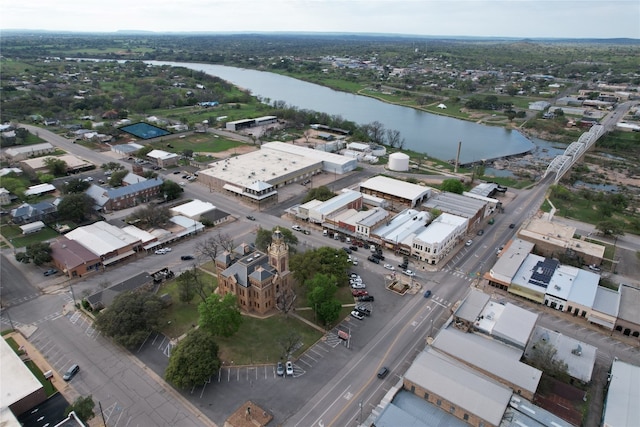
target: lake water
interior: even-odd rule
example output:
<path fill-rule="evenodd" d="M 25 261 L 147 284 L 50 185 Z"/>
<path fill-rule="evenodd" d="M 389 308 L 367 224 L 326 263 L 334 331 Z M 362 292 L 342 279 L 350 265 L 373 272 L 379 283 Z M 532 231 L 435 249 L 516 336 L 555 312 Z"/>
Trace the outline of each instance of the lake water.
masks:
<path fill-rule="evenodd" d="M 398 130 L 405 141 L 404 148 L 423 153 L 442 160 L 450 160 L 456 157 L 458 142 L 462 142 L 460 157 L 461 163 L 466 163 L 515 155 L 533 151 L 535 144 L 519 132 L 502 128 L 482 125 L 470 122 L 423 112 L 407 107 L 393 105 L 368 97 L 336 91 L 319 85 L 272 73 L 219 65 L 157 61 L 144 61 L 152 65 L 166 65 L 187 68 L 219 77 L 237 86 L 251 91 L 252 95 L 276 101 L 283 101 L 289 106 L 326 113 L 363 125 L 377 121 L 383 124 L 385 129 Z"/>

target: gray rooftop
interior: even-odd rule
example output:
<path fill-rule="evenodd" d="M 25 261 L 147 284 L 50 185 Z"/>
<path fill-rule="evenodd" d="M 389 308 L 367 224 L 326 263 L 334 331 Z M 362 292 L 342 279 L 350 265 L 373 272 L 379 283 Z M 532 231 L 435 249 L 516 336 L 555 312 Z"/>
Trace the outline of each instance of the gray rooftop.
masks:
<path fill-rule="evenodd" d="M 525 390 L 535 394 L 542 374 L 540 370 L 520 362 L 521 352 L 511 347 L 494 340 L 472 333 L 465 333 L 454 328 L 450 327 L 441 331 L 434 340 L 433 347 L 471 366 L 475 367 L 496 377 L 501 378 L 514 385 L 518 389 Z"/>
<path fill-rule="evenodd" d="M 489 300 L 490 296 L 477 289 L 472 288 L 456 311 L 454 316 L 470 322 L 475 322 Z"/>
<path fill-rule="evenodd" d="M 484 209 L 486 202 L 459 194 L 447 192 L 443 192 L 434 196 L 421 205 L 428 210 L 435 209 L 440 211 L 468 218 L 474 217 L 480 210 Z"/>
<path fill-rule="evenodd" d="M 619 360 L 614 360 L 611 370 L 611 379 L 605 404 L 603 421 L 603 425 L 612 427 L 637 425 L 640 418 L 640 383 L 640 367 L 623 362 Z"/>
<path fill-rule="evenodd" d="M 434 349 L 430 348 L 418 354 L 418 355 L 405 374 L 407 380 L 416 384 L 449 401 L 454 405 L 495 425 L 499 424 L 508 405 L 512 393 L 510 389 L 485 376 L 478 373 L 460 362 L 438 352 Z"/>
<path fill-rule="evenodd" d="M 504 309 L 498 318 L 493 328 L 493 335 L 514 344 L 523 349 L 526 345 L 537 322 L 538 315 L 532 312 L 507 302 Z"/>
<path fill-rule="evenodd" d="M 621 302 L 621 295 L 619 291 L 615 291 L 604 287 L 598 286 L 595 301 L 593 305 L 593 309 L 597 311 L 618 318 L 619 310 Z"/>
<path fill-rule="evenodd" d="M 534 244 L 520 239 L 514 239 L 503 251 L 500 257 L 491 269 L 491 275 L 502 282 L 510 283 L 516 275 L 520 267 L 534 247 Z"/>
<path fill-rule="evenodd" d="M 468 425 L 454 416 L 408 391 L 404 390 L 400 390 L 394 397 L 392 402 L 386 406 L 375 420 L 374 425 L 378 427 L 467 427 Z"/>
<path fill-rule="evenodd" d="M 640 307 L 640 289 L 634 286 L 623 284 L 620 287 L 621 294 L 619 312 L 619 318 L 632 323 L 640 324 L 640 310 L 637 309 Z"/>

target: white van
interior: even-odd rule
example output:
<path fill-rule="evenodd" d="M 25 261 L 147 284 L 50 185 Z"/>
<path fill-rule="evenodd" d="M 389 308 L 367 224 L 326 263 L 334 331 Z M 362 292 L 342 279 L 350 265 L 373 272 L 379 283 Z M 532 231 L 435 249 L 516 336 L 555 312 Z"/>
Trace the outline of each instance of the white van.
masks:
<path fill-rule="evenodd" d="M 350 237 L 346 237 L 346 243 L 351 243 L 351 241 Z"/>
<path fill-rule="evenodd" d="M 323 236 L 327 236 L 328 235 L 328 231 L 329 230 L 325 229 L 323 231 Z"/>

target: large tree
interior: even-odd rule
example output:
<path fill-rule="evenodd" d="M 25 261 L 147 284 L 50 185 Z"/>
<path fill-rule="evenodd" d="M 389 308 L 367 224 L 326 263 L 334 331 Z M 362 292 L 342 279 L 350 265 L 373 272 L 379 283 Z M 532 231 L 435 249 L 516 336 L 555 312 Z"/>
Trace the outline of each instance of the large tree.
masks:
<path fill-rule="evenodd" d="M 348 261 L 347 254 L 342 250 L 329 247 L 322 247 L 294 255 L 290 259 L 290 270 L 294 272 L 294 277 L 301 283 L 306 284 L 315 274 L 319 273 L 338 278 L 338 285 L 346 282 L 346 273 L 351 265 Z"/>
<path fill-rule="evenodd" d="M 194 264 L 194 268 L 183 271 L 177 279 L 178 288 L 180 301 L 188 303 L 198 294 L 204 303 L 209 294 L 213 291 L 203 278 L 203 273 L 199 271 Z"/>
<path fill-rule="evenodd" d="M 242 318 L 235 295 L 228 293 L 222 298 L 216 294 L 209 295 L 205 301 L 199 304 L 198 309 L 200 316 L 199 326 L 216 336 L 229 337 L 237 332 L 242 322 Z"/>
<path fill-rule="evenodd" d="M 464 191 L 464 187 L 462 183 L 459 179 L 451 178 L 453 179 L 447 179 L 442 181 L 440 188 L 443 191 L 459 194 L 462 194 Z"/>
<path fill-rule="evenodd" d="M 196 244 L 196 251 L 202 256 L 211 259 L 215 264 L 215 260 L 219 253 L 223 251 L 232 252 L 235 243 L 230 235 L 219 232 L 214 236 L 209 237 L 201 241 Z"/>
<path fill-rule="evenodd" d="M 165 378 L 171 383 L 180 388 L 189 388 L 197 385 L 201 385 L 208 381 L 209 378 L 217 372 L 221 364 L 218 354 L 218 346 L 212 334 L 203 328 L 199 328 L 189 332 L 187 336 L 172 350 L 168 366 L 165 372 Z"/>
<path fill-rule="evenodd" d="M 317 316 L 318 322 L 324 325 L 330 325 L 338 319 L 341 308 L 340 302 L 334 297 L 337 290 L 337 284 L 334 276 L 323 274 L 317 274 L 305 283 L 305 285 L 309 291 L 307 295 L 307 299 L 309 304 L 312 308 Z"/>
<path fill-rule="evenodd" d="M 147 205 L 137 209 L 126 219 L 130 222 L 140 222 L 149 227 L 156 227 L 165 225 L 169 220 L 171 216 L 168 207 L 162 206 Z"/>
<path fill-rule="evenodd" d="M 158 328 L 163 309 L 163 302 L 157 295 L 142 291 L 124 292 L 117 296 L 109 307 L 98 314 L 95 322 L 96 328 L 104 334 L 112 338 L 118 343 L 128 348 L 134 348 L 143 343 L 150 333 Z"/>
<path fill-rule="evenodd" d="M 180 185 L 171 180 L 166 179 L 168 180 L 164 180 L 160 187 L 160 194 L 167 198 L 165 200 L 174 200 L 180 197 L 181 194 L 184 190 Z"/>
<path fill-rule="evenodd" d="M 92 212 L 92 209 L 94 202 L 92 198 L 86 194 L 83 193 L 67 194 L 60 202 L 58 206 L 57 213 L 60 218 L 68 219 L 75 222 L 82 222 L 89 218 Z"/>
<path fill-rule="evenodd" d="M 296 235 L 290 230 L 285 228 L 275 227 L 272 230 L 264 229 L 260 227 L 256 234 L 255 245 L 258 250 L 262 251 L 266 251 L 268 247 L 272 242 L 272 237 L 274 232 L 277 228 L 281 232 L 285 243 L 289 245 L 289 253 L 295 253 L 295 247 L 298 243 L 298 239 Z"/>
<path fill-rule="evenodd" d="M 73 410 L 80 420 L 86 423 L 89 420 L 95 417 L 93 409 L 95 407 L 95 403 L 92 398 L 92 395 L 84 397 L 80 396 L 70 405 L 66 408 L 65 413 L 65 417 Z"/>
<path fill-rule="evenodd" d="M 91 185 L 90 183 L 81 179 L 77 178 L 72 178 L 63 185 L 62 189 L 62 193 L 67 194 L 84 193 Z"/>
<path fill-rule="evenodd" d="M 52 175 L 57 176 L 63 176 L 67 174 L 68 168 L 67 164 L 65 161 L 55 157 L 48 157 L 44 159 L 44 163 L 47 168 Z"/>
<path fill-rule="evenodd" d="M 26 246 L 26 252 L 18 252 L 16 255 L 16 260 L 22 263 L 30 263 L 32 260 L 34 264 L 39 266 L 52 260 L 51 254 L 52 250 L 48 242 L 36 242 Z"/>
<path fill-rule="evenodd" d="M 313 188 L 308 191 L 302 202 L 303 203 L 316 199 L 322 201 L 326 201 L 334 197 L 336 195 L 328 187 L 324 186 L 318 186 L 320 187 Z"/>
<path fill-rule="evenodd" d="M 117 170 L 112 173 L 109 179 L 108 184 L 112 187 L 118 187 L 122 186 L 124 177 L 129 173 L 128 171 L 124 170 Z"/>

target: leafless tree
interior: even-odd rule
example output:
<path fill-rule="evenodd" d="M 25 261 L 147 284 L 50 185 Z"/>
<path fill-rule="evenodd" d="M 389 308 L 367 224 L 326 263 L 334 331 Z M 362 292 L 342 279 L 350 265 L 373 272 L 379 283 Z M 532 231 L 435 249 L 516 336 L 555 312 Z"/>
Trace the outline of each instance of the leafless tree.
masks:
<path fill-rule="evenodd" d="M 302 342 L 301 336 L 295 331 L 291 331 L 286 335 L 282 336 L 278 341 L 278 345 L 279 344 L 283 350 L 283 358 L 289 358 L 294 351 L 299 348 Z"/>
<path fill-rule="evenodd" d="M 220 246 L 216 236 L 213 236 L 201 241 L 196 244 L 196 252 L 203 257 L 210 258 L 215 264 L 215 260 L 218 255 L 220 248 Z"/>
<path fill-rule="evenodd" d="M 396 147 L 399 143 L 401 138 L 400 136 L 400 132 L 397 130 L 388 129 L 386 132 L 386 136 L 387 144 L 392 148 Z"/>
<path fill-rule="evenodd" d="M 230 252 L 234 249 L 235 245 L 233 238 L 229 235 L 225 233 L 218 232 L 218 233 L 215 238 L 216 238 L 220 247 L 224 250 Z"/>
<path fill-rule="evenodd" d="M 371 141 L 377 144 L 382 144 L 384 141 L 385 130 L 383 124 L 377 121 L 367 124 L 366 127 L 368 135 Z"/>

